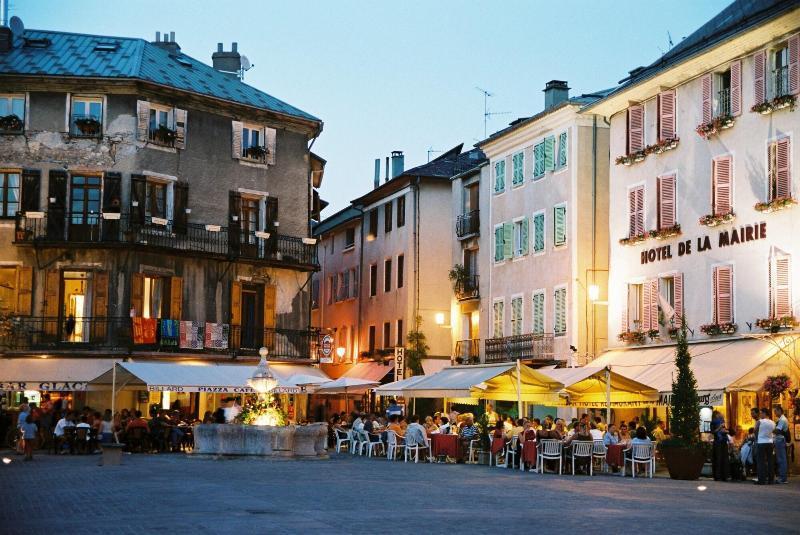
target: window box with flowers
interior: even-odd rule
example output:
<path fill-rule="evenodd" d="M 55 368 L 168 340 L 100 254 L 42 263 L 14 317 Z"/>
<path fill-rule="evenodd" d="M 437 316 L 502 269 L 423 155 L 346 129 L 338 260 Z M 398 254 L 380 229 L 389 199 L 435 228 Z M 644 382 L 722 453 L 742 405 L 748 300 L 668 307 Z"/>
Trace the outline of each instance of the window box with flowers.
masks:
<path fill-rule="evenodd" d="M 734 125 L 735 121 L 734 117 L 729 114 L 716 117 L 712 120 L 710 122 L 701 124 L 696 127 L 696 131 L 699 136 L 705 139 L 707 139 L 715 135 L 718 135 L 720 131 L 730 128 Z"/>
<path fill-rule="evenodd" d="M 18 133 L 22 132 L 23 128 L 23 123 L 21 118 L 16 115 L 12 113 L 12 114 L 7 115 L 0 117 L 0 131 L 3 133 Z"/>
<path fill-rule="evenodd" d="M 259 161 L 263 161 L 267 154 L 267 148 L 263 146 L 259 145 L 254 145 L 248 147 L 244 149 L 244 157 L 250 159 Z"/>
<path fill-rule="evenodd" d="M 668 336 L 673 340 L 677 339 L 680 332 L 680 327 L 678 327 L 672 326 L 667 329 Z"/>
<path fill-rule="evenodd" d="M 782 95 L 774 98 L 770 101 L 766 101 L 756 104 L 751 107 L 751 112 L 767 115 L 779 110 L 786 108 L 789 108 L 790 112 L 795 110 L 797 97 L 794 95 Z"/>
<path fill-rule="evenodd" d="M 653 154 L 660 154 L 677 148 L 679 141 L 679 137 L 673 137 L 673 138 L 661 140 L 654 144 L 646 146 L 641 150 L 628 154 L 617 157 L 615 160 L 616 165 L 624 165 L 628 166 L 645 160 L 648 155 Z"/>
<path fill-rule="evenodd" d="M 732 222 L 735 218 L 735 214 L 732 212 L 725 214 L 709 214 L 704 216 L 699 219 L 699 224 L 704 226 L 713 227 L 724 224 Z"/>
<path fill-rule="evenodd" d="M 755 325 L 759 328 L 772 333 L 776 333 L 783 329 L 787 329 L 798 326 L 798 322 L 796 318 L 792 316 L 785 316 L 787 317 L 775 318 L 762 318 L 756 320 Z"/>
<path fill-rule="evenodd" d="M 663 240 L 678 236 L 682 234 L 681 227 L 679 223 L 667 228 L 653 230 L 649 231 L 649 236 L 658 240 Z"/>
<path fill-rule="evenodd" d="M 159 125 L 156 129 L 151 132 L 152 140 L 167 146 L 172 146 L 176 140 L 177 134 L 176 130 L 163 125 Z"/>
<path fill-rule="evenodd" d="M 619 240 L 620 245 L 625 246 L 629 246 L 637 244 L 646 241 L 648 238 L 647 234 L 639 234 L 641 235 L 636 235 L 628 237 L 623 238 Z"/>
<path fill-rule="evenodd" d="M 618 339 L 623 342 L 633 344 L 641 344 L 645 342 L 646 333 L 642 331 L 636 330 L 634 331 L 629 331 L 623 332 L 618 335 Z"/>
<path fill-rule="evenodd" d="M 767 202 L 762 202 L 756 203 L 754 207 L 756 211 L 764 213 L 769 213 L 778 211 L 789 208 L 798 203 L 797 201 L 790 197 L 777 197 Z"/>
<path fill-rule="evenodd" d="M 659 341 L 661 338 L 661 334 L 659 329 L 652 329 L 648 331 L 647 330 L 647 335 L 650 339 L 652 341 Z"/>
<path fill-rule="evenodd" d="M 710 324 L 705 324 L 700 327 L 701 332 L 709 336 L 727 335 L 731 335 L 735 333 L 738 329 L 738 325 L 734 323 L 712 323 Z"/>

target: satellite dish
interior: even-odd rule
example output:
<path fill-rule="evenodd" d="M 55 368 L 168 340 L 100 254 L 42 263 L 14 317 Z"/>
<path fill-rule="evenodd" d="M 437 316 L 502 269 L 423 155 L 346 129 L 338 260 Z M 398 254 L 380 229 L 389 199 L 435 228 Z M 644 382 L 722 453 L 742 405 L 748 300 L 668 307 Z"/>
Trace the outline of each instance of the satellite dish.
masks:
<path fill-rule="evenodd" d="M 21 38 L 23 34 L 24 30 L 24 26 L 22 20 L 17 16 L 12 16 L 9 22 L 9 26 L 13 34 L 14 38 Z"/>
<path fill-rule="evenodd" d="M 242 55 L 240 59 L 240 63 L 241 67 L 244 71 L 248 71 L 252 66 L 249 60 L 246 56 Z"/>

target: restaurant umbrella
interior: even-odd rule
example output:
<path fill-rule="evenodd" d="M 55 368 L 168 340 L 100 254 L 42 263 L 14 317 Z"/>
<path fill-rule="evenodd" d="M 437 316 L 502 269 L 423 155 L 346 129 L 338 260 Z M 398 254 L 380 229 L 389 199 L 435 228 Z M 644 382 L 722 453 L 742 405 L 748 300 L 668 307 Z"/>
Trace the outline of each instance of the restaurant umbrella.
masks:
<path fill-rule="evenodd" d="M 332 395 L 344 394 L 345 397 L 346 411 L 349 403 L 348 393 L 363 392 L 380 384 L 379 382 L 370 380 L 348 377 L 339 377 L 341 378 L 328 382 L 322 383 L 315 393 L 317 394 Z"/>

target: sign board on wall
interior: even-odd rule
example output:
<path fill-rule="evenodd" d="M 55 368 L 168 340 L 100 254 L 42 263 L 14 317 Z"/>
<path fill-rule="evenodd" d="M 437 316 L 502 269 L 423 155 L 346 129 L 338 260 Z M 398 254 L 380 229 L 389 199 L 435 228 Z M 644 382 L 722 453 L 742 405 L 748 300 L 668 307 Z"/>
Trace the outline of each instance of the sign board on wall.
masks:
<path fill-rule="evenodd" d="M 395 347 L 395 375 L 394 380 L 397 381 L 402 380 L 406 378 L 405 347 Z"/>
<path fill-rule="evenodd" d="M 320 344 L 320 363 L 333 363 L 332 352 L 333 354 L 333 337 L 329 334 L 327 334 L 322 337 Z"/>

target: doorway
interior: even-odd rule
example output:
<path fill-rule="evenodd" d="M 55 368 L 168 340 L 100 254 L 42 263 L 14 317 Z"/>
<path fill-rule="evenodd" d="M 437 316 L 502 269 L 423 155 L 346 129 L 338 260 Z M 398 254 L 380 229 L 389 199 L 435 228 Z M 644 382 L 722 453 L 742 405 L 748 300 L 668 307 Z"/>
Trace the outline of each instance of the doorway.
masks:
<path fill-rule="evenodd" d="M 243 285 L 241 299 L 241 348 L 246 349 L 257 349 L 262 346 L 263 336 L 263 292 L 257 286 Z"/>
<path fill-rule="evenodd" d="M 83 271 L 64 271 L 62 277 L 62 308 L 63 326 L 61 339 L 66 342 L 79 343 L 89 342 L 89 331 L 92 307 L 91 284 L 91 272 Z"/>
<path fill-rule="evenodd" d="M 70 227 L 69 236 L 71 241 L 93 241 L 99 239 L 100 208 L 101 192 L 101 177 L 73 175 L 71 179 L 70 194 L 71 203 L 70 210 Z"/>

